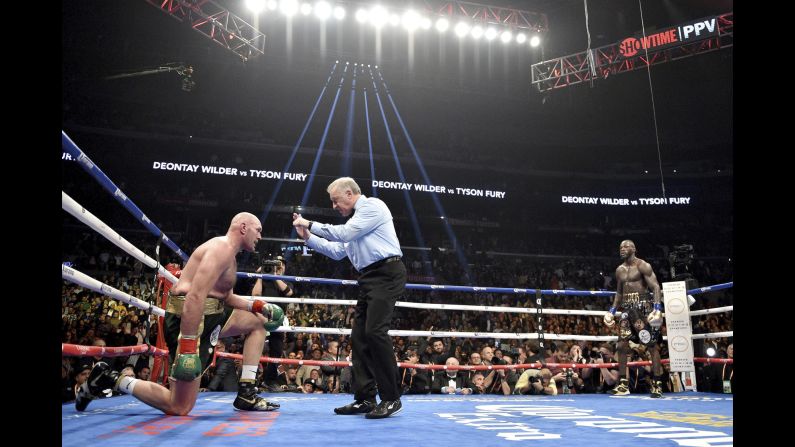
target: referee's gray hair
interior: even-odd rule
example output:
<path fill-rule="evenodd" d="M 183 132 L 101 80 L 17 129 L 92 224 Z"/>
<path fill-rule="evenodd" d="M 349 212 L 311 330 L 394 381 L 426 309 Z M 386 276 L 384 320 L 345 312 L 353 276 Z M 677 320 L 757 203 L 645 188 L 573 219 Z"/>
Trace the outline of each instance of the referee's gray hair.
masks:
<path fill-rule="evenodd" d="M 349 188 L 354 194 L 361 194 L 361 190 L 359 186 L 352 177 L 342 177 L 333 181 L 327 188 L 327 192 L 331 193 L 338 188 L 340 191 L 344 191 Z"/>

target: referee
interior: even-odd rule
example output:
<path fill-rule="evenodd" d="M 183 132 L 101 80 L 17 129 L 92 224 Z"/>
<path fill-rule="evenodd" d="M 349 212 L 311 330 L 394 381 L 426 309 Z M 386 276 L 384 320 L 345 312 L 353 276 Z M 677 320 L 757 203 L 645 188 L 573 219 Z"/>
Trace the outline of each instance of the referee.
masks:
<path fill-rule="evenodd" d="M 355 402 L 335 409 L 335 414 L 349 415 L 366 413 L 368 419 L 386 418 L 399 412 L 402 408 L 397 380 L 397 370 L 392 340 L 388 333 L 396 300 L 404 293 L 407 275 L 405 267 L 401 259 L 402 253 L 393 222 L 392 214 L 384 202 L 377 198 L 369 198 L 363 195 L 357 183 L 350 176 L 335 179 L 327 188 L 333 206 L 342 216 L 351 218 L 343 225 L 332 225 L 309 221 L 298 214 L 293 213 L 293 224 L 298 234 L 310 248 L 335 260 L 341 260 L 347 256 L 359 273 L 359 296 L 356 307 L 352 336 L 353 389 Z M 376 389 L 382 401 L 376 405 Z"/>

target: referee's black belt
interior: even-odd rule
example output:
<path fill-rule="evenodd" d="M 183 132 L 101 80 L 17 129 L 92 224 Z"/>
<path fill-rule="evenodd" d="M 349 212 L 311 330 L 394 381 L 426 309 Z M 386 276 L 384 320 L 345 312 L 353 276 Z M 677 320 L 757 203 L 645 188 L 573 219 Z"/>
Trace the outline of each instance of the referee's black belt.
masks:
<path fill-rule="evenodd" d="M 401 256 L 392 256 L 394 257 L 389 257 L 375 262 L 363 268 L 361 272 L 365 273 L 373 270 L 385 264 L 393 262 L 401 261 Z"/>

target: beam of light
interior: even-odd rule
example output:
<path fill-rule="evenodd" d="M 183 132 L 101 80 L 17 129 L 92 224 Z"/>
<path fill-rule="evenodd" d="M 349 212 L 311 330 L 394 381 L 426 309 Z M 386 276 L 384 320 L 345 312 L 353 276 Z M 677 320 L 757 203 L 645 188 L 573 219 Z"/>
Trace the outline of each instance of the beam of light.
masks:
<path fill-rule="evenodd" d="M 381 83 L 383 84 L 387 97 L 391 104 L 395 115 L 396 116 L 422 176 L 426 184 L 431 185 L 433 184 L 428 175 L 413 143 L 413 141 L 406 127 L 382 76 L 381 77 Z M 448 219 L 441 219 L 446 232 L 455 249 L 459 262 L 467 277 L 466 281 L 471 283 L 471 272 L 463 248 L 458 246 L 457 239 Z M 447 216 L 447 215 L 436 192 L 431 192 L 431 197 L 437 210 L 439 216 Z"/>
<path fill-rule="evenodd" d="M 330 83 L 339 61 L 336 61 L 333 65 L 330 73 L 325 84 L 320 93 L 300 135 L 282 172 L 289 172 L 293 161 L 299 149 L 309 127 L 313 119 L 317 109 Z M 282 187 L 285 180 L 283 177 L 278 180 L 276 186 L 273 190 L 264 210 L 260 216 L 260 220 L 263 226 Z"/>
<path fill-rule="evenodd" d="M 324 149 L 329 130 L 339 98 L 342 88 L 347 70 L 349 66 L 346 64 L 341 77 L 337 90 L 324 130 L 311 170 L 304 193 L 302 197 L 300 205 L 305 206 L 308 200 L 322 153 Z"/>
<path fill-rule="evenodd" d="M 369 118 L 369 111 L 367 99 L 367 92 L 366 88 L 363 92 L 364 97 L 365 115 L 367 132 L 369 155 L 370 166 L 371 174 L 371 179 L 375 179 L 375 172 L 373 156 L 373 151 L 371 130 Z M 372 190 L 373 197 L 377 197 L 377 188 L 373 185 Z"/>
<path fill-rule="evenodd" d="M 351 155 L 353 143 L 354 120 L 355 112 L 356 75 L 358 70 L 354 67 L 351 89 L 349 99 L 343 146 L 343 151 L 341 163 L 341 172 L 342 176 L 351 176 L 352 167 L 351 166 Z"/>
<path fill-rule="evenodd" d="M 386 116 L 379 91 L 375 80 L 372 76 L 372 71 L 370 71 L 375 95 L 383 121 L 390 148 L 394 159 L 399 178 L 402 183 L 407 183 L 401 166 L 392 135 Z M 408 210 L 408 215 L 411 221 L 414 232 L 417 242 L 420 246 L 425 246 L 425 244 L 414 207 L 410 196 L 407 189 L 402 191 Z M 423 265 L 428 265 L 427 252 L 422 251 L 423 261 Z M 387 90 L 387 95 L 389 94 Z"/>

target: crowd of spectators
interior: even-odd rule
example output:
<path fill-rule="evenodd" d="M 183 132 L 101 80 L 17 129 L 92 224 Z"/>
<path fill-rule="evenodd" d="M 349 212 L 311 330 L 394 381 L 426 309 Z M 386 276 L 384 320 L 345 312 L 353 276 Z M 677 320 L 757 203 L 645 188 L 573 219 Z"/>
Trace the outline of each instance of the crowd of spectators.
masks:
<path fill-rule="evenodd" d="M 616 261 L 578 257 L 572 259 L 501 256 L 483 256 L 463 270 L 457 256 L 452 252 L 405 250 L 405 262 L 410 278 L 457 285 L 466 274 L 470 283 L 484 286 L 551 289 L 614 290 L 613 268 Z M 614 360 L 614 344 L 585 341 L 548 342 L 543 353 L 534 339 L 394 337 L 395 360 L 433 364 L 526 363 L 537 360 L 595 363 Z M 507 371 L 459 372 L 429 371 L 413 368 L 400 368 L 404 393 L 526 393 L 603 392 L 614 385 L 618 372 L 613 369 L 569 371 L 560 368 Z M 157 322 L 144 311 L 65 281 L 62 296 L 62 343 L 102 346 L 127 346 L 157 341 Z M 78 269 L 118 289 L 144 300 L 153 298 L 155 277 L 151 270 L 92 233 L 73 229 L 72 244 L 65 244 L 65 260 L 74 264 Z M 507 332 L 532 333 L 538 330 L 535 314 L 417 309 L 396 307 L 391 328 L 405 330 L 437 330 L 467 332 Z M 279 365 L 279 388 L 260 386 L 269 391 L 318 392 L 349 392 L 351 376 L 349 368 Z M 275 333 L 270 336 L 285 337 L 285 358 L 345 360 L 351 355 L 350 337 L 299 333 Z M 402 301 L 534 308 L 535 295 L 408 290 Z M 319 305 L 293 303 L 284 305 L 291 324 L 303 327 L 351 328 L 353 306 Z M 289 256 L 286 275 L 350 279 L 356 276 L 349 262 L 333 262 L 324 256 Z M 545 315 L 545 334 L 615 335 L 599 316 Z M 63 401 L 74 399 L 73 391 L 95 359 L 82 357 L 62 357 Z M 613 297 L 571 296 L 545 296 L 544 308 L 607 310 Z M 691 266 L 692 275 L 703 285 L 731 281 L 731 263 L 696 261 Z M 297 283 L 293 285 L 298 297 L 341 299 L 355 299 L 356 288 Z M 231 391 L 237 380 L 222 381 L 223 376 L 239 373 L 240 362 L 226 360 L 204 374 L 203 389 Z M 732 312 L 692 317 L 694 333 L 733 331 Z M 116 369 L 131 368 L 138 374 L 148 375 L 154 359 L 140 355 L 105 359 Z M 698 295 L 692 310 L 733 304 L 732 289 Z M 710 367 L 699 367 L 700 389 L 720 391 Z M 634 368 L 633 392 L 647 392 L 643 384 L 649 368 Z M 223 339 L 220 350 L 242 353 L 242 338 Z M 731 339 L 715 339 L 710 342 L 721 357 L 726 355 Z M 667 262 L 651 262 L 661 281 L 669 279 Z M 633 360 L 647 359 L 643 345 L 634 345 L 631 354 Z M 250 294 L 251 283 L 242 279 L 236 287 L 237 294 Z M 668 391 L 682 389 L 674 373 L 666 387 Z M 705 344 L 697 341 L 696 356 L 704 356 Z M 132 242 L 141 242 L 149 237 L 130 234 Z M 662 357 L 667 359 L 667 345 L 662 344 Z M 240 262 L 241 270 L 246 270 L 248 260 Z M 152 323 L 147 333 L 146 319 Z M 263 355 L 268 356 L 267 342 Z"/>

